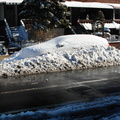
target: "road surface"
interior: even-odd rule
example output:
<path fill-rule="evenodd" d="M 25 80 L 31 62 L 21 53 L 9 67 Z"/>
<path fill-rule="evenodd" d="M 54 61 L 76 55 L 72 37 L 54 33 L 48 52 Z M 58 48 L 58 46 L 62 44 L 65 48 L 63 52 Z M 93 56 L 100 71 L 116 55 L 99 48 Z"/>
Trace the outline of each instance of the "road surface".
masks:
<path fill-rule="evenodd" d="M 109 67 L 96 69 L 78 70 L 65 72 L 57 73 L 50 73 L 37 75 L 33 75 L 17 77 L 4 78 L 0 78 L 0 114 L 7 113 L 13 113 L 22 111 L 33 110 L 47 106 L 77 101 L 92 101 L 96 98 L 102 98 L 107 96 L 111 96 L 120 92 L 120 66 L 115 66 L 113 67 Z"/>

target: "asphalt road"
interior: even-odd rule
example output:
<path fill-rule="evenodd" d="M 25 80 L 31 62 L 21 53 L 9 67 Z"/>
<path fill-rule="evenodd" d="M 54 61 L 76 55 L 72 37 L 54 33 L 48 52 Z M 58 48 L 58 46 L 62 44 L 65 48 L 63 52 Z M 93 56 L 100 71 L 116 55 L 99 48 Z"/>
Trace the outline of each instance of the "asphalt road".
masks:
<path fill-rule="evenodd" d="M 109 67 L 96 69 L 78 70 L 65 72 L 57 73 L 51 73 L 36 75 L 25 76 L 17 77 L 4 78 L 0 78 L 0 114 L 6 113 L 10 113 L 29 110 L 34 110 L 38 108 L 53 105 L 70 102 L 73 101 L 91 101 L 95 99 L 95 98 L 99 98 L 108 96 L 112 96 L 112 95 L 117 93 L 120 92 L 120 66 L 115 66 L 113 67 Z"/>

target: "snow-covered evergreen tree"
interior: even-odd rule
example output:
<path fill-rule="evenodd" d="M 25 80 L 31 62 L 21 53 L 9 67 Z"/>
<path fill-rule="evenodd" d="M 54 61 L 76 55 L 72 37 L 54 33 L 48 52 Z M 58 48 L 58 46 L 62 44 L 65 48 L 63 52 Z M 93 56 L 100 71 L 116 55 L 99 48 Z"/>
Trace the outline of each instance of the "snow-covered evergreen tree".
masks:
<path fill-rule="evenodd" d="M 64 2 L 64 0 L 24 0 L 22 3 L 23 8 L 22 9 L 20 13 L 20 17 L 25 19 L 25 18 L 34 20 L 33 21 L 33 26 L 35 29 L 39 29 L 46 30 L 56 27 L 62 26 L 69 27 L 70 23 L 68 19 L 67 18 L 70 14 L 70 12 L 69 12 L 67 7 L 60 2 Z"/>

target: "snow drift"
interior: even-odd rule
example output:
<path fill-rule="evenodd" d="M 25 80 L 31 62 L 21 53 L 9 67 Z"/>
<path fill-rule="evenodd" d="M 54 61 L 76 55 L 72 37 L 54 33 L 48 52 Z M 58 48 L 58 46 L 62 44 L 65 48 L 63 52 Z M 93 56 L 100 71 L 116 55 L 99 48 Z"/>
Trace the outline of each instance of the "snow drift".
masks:
<path fill-rule="evenodd" d="M 115 110 L 115 107 L 109 107 L 114 105 L 119 104 L 120 99 L 120 95 L 115 95 L 117 96 L 110 96 L 108 97 L 95 99 L 94 101 L 88 102 L 73 102 L 66 104 L 59 105 L 57 106 L 53 106 L 49 108 L 40 109 L 35 111 L 30 111 L 22 112 L 14 114 L 9 114 L 7 115 L 3 114 L 0 116 L 0 120 L 29 120 L 27 119 L 32 120 L 96 120 L 119 120 L 120 118 L 120 114 L 119 112 L 120 108 L 118 107 L 117 106 Z M 90 112 L 91 110 L 92 112 L 92 113 Z"/>
<path fill-rule="evenodd" d="M 65 71 L 70 70 L 87 68 L 100 67 L 108 66 L 113 65 L 119 65 L 120 63 L 120 51 L 114 47 L 108 46 L 108 43 L 106 39 L 92 35 L 65 35 L 67 36 L 63 36 L 57 37 L 51 40 L 44 43 L 39 44 L 32 46 L 24 48 L 10 57 L 4 60 L 0 63 L 0 76 L 7 77 L 7 76 L 22 75 L 38 73 L 52 72 L 59 71 Z"/>

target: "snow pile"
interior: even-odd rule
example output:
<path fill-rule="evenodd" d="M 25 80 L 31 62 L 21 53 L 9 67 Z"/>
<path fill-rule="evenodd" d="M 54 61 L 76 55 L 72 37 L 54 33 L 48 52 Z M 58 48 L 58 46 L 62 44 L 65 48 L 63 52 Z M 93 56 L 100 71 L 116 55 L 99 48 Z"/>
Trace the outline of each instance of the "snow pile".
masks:
<path fill-rule="evenodd" d="M 71 51 L 75 49 L 88 48 L 90 48 L 96 46 L 102 46 L 106 48 L 108 47 L 108 41 L 103 38 L 92 35 L 65 35 L 67 36 L 63 36 L 57 37 L 51 40 L 44 43 L 35 45 L 25 48 L 24 48 L 19 52 L 13 55 L 12 57 L 8 58 L 9 59 L 4 61 L 6 62 L 9 61 L 18 60 L 26 58 L 28 58 L 44 55 L 48 53 L 53 53 L 65 50 L 67 51 Z"/>
<path fill-rule="evenodd" d="M 108 45 L 108 43 L 106 39 L 92 35 L 68 35 L 66 36 L 61 36 L 53 39 L 47 42 L 29 47 L 25 48 L 24 48 L 7 59 L 2 61 L 0 64 L 0 76 L 7 77 L 7 76 L 22 75 L 38 73 L 52 72 L 59 71 L 65 71 L 70 70 L 87 68 L 100 67 L 108 66 L 113 65 L 119 65 L 120 63 L 120 50 L 117 49 Z"/>
<path fill-rule="evenodd" d="M 119 112 L 120 108 L 118 107 L 114 107 L 118 104 L 119 106 L 120 102 L 120 96 L 118 95 L 119 96 L 100 98 L 95 100 L 91 102 L 77 102 L 66 104 L 59 106 L 53 106 L 53 109 L 52 106 L 49 108 L 40 109 L 36 111 L 31 111 L 23 112 L 15 114 L 9 114 L 7 115 L 3 114 L 0 116 L 0 120 L 29 120 L 27 119 L 32 120 L 76 120 L 95 120 L 93 119 L 100 120 L 119 120 L 120 118 L 120 114 Z"/>

